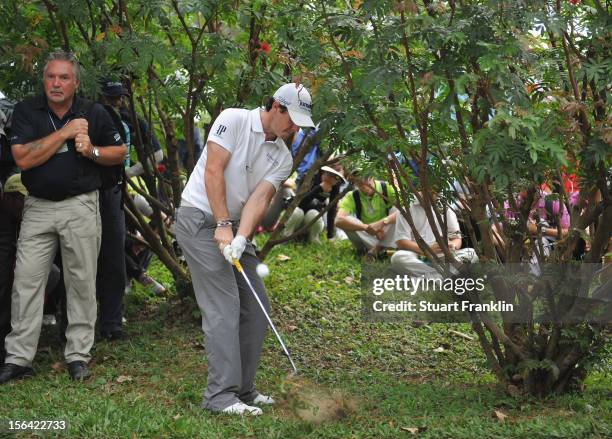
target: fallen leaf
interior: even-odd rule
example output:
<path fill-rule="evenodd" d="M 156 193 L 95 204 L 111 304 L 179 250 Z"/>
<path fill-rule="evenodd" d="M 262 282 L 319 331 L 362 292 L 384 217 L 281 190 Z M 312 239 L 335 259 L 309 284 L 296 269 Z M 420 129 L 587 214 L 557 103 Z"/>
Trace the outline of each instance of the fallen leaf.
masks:
<path fill-rule="evenodd" d="M 440 347 L 433 349 L 433 352 L 440 353 L 442 353 L 446 351 L 444 348 L 445 347 L 440 346 Z"/>
<path fill-rule="evenodd" d="M 417 434 L 419 432 L 419 428 L 417 427 L 400 427 L 401 430 L 409 432 L 413 434 Z"/>
<path fill-rule="evenodd" d="M 294 325 L 288 325 L 287 327 L 287 331 L 292 332 L 298 329 L 298 327 Z"/>
<path fill-rule="evenodd" d="M 344 278 L 344 281 L 349 285 L 351 285 L 353 283 L 354 279 L 353 277 L 349 276 L 348 276 Z"/>
<path fill-rule="evenodd" d="M 508 415 L 499 410 L 494 410 L 493 415 L 494 418 L 503 423 L 508 416 Z"/>
<path fill-rule="evenodd" d="M 181 418 L 181 415 L 179 414 L 175 414 L 177 415 L 173 416 L 173 420 L 175 420 L 175 421 Z"/>
<path fill-rule="evenodd" d="M 63 370 L 63 366 L 61 362 L 56 362 L 52 364 L 51 367 L 55 372 L 59 372 Z"/>
<path fill-rule="evenodd" d="M 276 258 L 277 260 L 282 262 L 287 261 L 291 259 L 292 258 L 284 254 L 279 254 Z"/>
<path fill-rule="evenodd" d="M 130 376 L 128 376 L 120 375 L 116 380 L 117 383 L 130 382 L 134 379 Z"/>

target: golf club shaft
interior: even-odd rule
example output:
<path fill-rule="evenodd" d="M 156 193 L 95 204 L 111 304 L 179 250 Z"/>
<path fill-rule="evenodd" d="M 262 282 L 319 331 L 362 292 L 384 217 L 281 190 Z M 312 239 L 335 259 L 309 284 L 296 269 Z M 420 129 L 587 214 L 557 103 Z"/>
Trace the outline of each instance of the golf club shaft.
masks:
<path fill-rule="evenodd" d="M 293 373 L 297 375 L 297 369 L 293 360 L 286 346 L 272 321 L 258 295 L 253 287 L 240 262 L 236 259 L 234 259 L 234 264 L 239 272 L 241 273 L 260 307 L 272 329 L 283 349 L 290 362 L 293 369 Z"/>

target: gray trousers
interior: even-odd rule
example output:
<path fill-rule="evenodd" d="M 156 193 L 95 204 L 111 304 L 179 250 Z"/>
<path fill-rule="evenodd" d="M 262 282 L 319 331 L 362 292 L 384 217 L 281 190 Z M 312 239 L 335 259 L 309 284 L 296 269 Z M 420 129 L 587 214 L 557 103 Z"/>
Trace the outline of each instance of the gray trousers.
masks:
<path fill-rule="evenodd" d="M 205 344 L 208 360 L 208 382 L 204 397 L 204 407 L 213 411 L 220 411 L 240 401 L 251 402 L 257 395 L 254 380 L 259 363 L 263 342 L 267 329 L 267 321 L 248 286 L 238 271 L 224 259 L 214 239 L 216 223 L 213 217 L 196 208 L 183 206 L 178 209 L 175 230 L 177 240 L 182 249 L 190 270 L 196 298 L 202 314 L 202 326 L 205 336 Z M 248 277 L 265 307 L 269 313 L 269 303 L 263 283 L 256 273 L 256 267 L 259 263 L 252 244 L 248 243 L 245 251 L 240 261 Z"/>
<path fill-rule="evenodd" d="M 97 312 L 95 286 L 98 253 L 100 245 L 101 225 L 98 202 L 98 190 L 59 201 L 50 201 L 30 196 L 25 199 L 22 224 L 18 241 L 11 307 L 11 324 L 12 330 L 5 340 L 6 362 L 23 366 L 30 366 L 36 353 L 42 323 L 45 287 L 58 246 L 61 250 L 67 302 L 68 325 L 66 331 L 67 341 L 64 354 L 67 362 L 79 360 L 88 362 L 90 358 L 90 350 L 94 342 L 94 330 Z"/>

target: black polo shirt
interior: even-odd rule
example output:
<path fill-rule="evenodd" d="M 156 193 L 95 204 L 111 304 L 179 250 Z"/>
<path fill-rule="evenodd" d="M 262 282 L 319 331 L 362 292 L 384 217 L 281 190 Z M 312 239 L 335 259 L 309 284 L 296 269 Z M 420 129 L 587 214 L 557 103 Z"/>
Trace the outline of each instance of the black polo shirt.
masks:
<path fill-rule="evenodd" d="M 123 142 L 110 117 L 102 105 L 78 97 L 74 98 L 73 105 L 62 119 L 58 118 L 49 107 L 45 96 L 41 95 L 16 104 L 13 114 L 11 144 L 24 144 L 43 138 L 60 129 L 72 119 L 83 117 L 88 120 L 88 133 L 92 144 L 99 147 L 121 145 Z M 43 164 L 22 172 L 22 182 L 32 196 L 57 201 L 101 188 L 100 165 L 76 152 L 74 139 L 70 139 L 51 157 Z"/>

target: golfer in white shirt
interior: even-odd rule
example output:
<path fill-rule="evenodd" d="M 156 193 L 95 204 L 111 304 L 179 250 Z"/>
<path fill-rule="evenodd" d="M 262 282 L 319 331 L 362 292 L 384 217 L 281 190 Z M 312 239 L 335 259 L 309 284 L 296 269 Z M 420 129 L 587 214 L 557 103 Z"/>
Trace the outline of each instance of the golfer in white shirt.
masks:
<path fill-rule="evenodd" d="M 183 251 L 190 270 L 196 297 L 201 312 L 208 362 L 208 385 L 204 395 L 204 408 L 223 413 L 259 415 L 262 411 L 253 405 L 272 404 L 275 400 L 257 392 L 254 383 L 267 326 L 267 322 L 254 297 L 232 263 L 232 258 L 239 259 L 264 306 L 269 310 L 269 304 L 263 283 L 256 273 L 257 259 L 254 248 L 249 239 L 265 213 L 273 196 L 292 170 L 292 157 L 284 140 L 303 127 L 314 127 L 311 117 L 312 102 L 309 92 L 301 85 L 292 83 L 281 86 L 267 102 L 265 107 L 251 110 L 230 108 L 222 112 L 212 125 L 205 148 L 182 194 L 182 202 L 177 214 L 176 237 Z"/>

